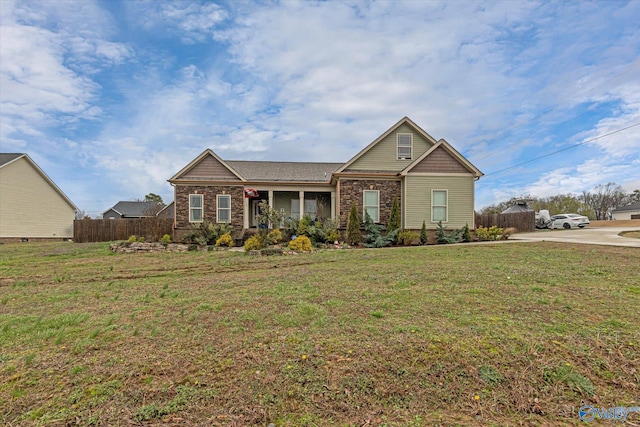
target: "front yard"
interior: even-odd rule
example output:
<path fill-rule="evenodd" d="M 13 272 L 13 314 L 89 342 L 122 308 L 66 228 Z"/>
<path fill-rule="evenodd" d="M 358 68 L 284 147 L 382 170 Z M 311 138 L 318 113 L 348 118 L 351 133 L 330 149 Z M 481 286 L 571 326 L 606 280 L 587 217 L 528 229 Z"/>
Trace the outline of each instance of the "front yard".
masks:
<path fill-rule="evenodd" d="M 580 425 L 578 409 L 586 402 L 603 408 L 640 406 L 640 250 L 628 248 L 537 243 L 512 243 L 332 251 L 282 257 L 253 257 L 230 251 L 139 254 L 111 254 L 108 244 L 31 243 L 0 245 L 0 424 L 17 426 L 48 425 L 169 425 L 236 426 L 273 424 L 280 426 Z M 631 413 L 627 420 L 640 423 L 640 414 Z"/>

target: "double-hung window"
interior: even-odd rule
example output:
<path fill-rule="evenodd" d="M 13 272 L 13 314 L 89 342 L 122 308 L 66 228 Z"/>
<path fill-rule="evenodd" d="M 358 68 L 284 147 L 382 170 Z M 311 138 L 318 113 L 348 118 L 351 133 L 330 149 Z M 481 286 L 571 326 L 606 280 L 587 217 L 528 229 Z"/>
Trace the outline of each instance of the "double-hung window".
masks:
<path fill-rule="evenodd" d="M 412 159 L 412 140 L 413 134 L 407 133 L 397 133 L 397 158 L 400 160 L 405 160 Z"/>
<path fill-rule="evenodd" d="M 448 220 L 448 194 L 447 190 L 432 190 L 432 222 L 440 222 L 438 221 L 447 222 Z"/>
<path fill-rule="evenodd" d="M 379 190 L 363 190 L 363 218 L 365 213 L 368 213 L 374 223 L 379 223 Z"/>
<path fill-rule="evenodd" d="M 203 222 L 203 195 L 199 194 L 189 194 L 189 222 Z"/>
<path fill-rule="evenodd" d="M 217 223 L 227 223 L 231 222 L 231 195 L 217 195 Z"/>

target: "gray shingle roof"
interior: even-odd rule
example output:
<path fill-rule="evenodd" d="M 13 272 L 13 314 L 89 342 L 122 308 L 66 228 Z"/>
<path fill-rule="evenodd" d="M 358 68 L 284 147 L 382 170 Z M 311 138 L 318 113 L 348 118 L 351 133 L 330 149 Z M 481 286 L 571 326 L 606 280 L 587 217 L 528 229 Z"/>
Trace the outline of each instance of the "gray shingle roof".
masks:
<path fill-rule="evenodd" d="M 104 212 L 103 214 L 107 212 L 112 209 L 117 212 L 121 215 L 127 217 L 135 217 L 150 216 L 144 212 L 149 212 L 148 209 L 155 207 L 157 204 L 157 202 L 134 201 L 119 201 L 116 205 Z"/>
<path fill-rule="evenodd" d="M 234 169 L 244 178 L 249 181 L 275 181 L 308 182 L 327 182 L 331 180 L 331 174 L 343 165 L 342 163 L 290 162 L 260 161 L 226 161 L 224 162 Z"/>
<path fill-rule="evenodd" d="M 25 154 L 21 153 L 0 153 L 0 166 L 2 166 L 14 160 L 19 157 L 23 156 Z"/>
<path fill-rule="evenodd" d="M 624 206 L 615 208 L 613 211 L 616 212 L 630 211 L 639 210 L 640 208 L 640 202 L 632 204 L 631 204 Z"/>

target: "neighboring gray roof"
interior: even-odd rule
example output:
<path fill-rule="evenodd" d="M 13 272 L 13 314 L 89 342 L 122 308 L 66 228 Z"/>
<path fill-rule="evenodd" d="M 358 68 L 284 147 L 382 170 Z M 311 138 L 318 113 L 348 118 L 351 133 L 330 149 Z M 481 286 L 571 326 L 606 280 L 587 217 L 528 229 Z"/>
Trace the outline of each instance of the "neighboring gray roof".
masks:
<path fill-rule="evenodd" d="M 157 202 L 135 201 L 119 201 L 116 205 L 102 213 L 103 215 L 107 212 L 112 209 L 124 217 L 137 217 L 150 216 L 144 212 L 148 212 L 148 209 L 152 208 L 157 205 Z"/>
<path fill-rule="evenodd" d="M 239 174 L 248 181 L 281 181 L 304 182 L 330 182 L 332 173 L 343 165 L 342 163 L 290 162 L 260 161 L 229 161 L 225 160 L 225 163 L 235 170 Z"/>
<path fill-rule="evenodd" d="M 624 206 L 615 208 L 613 211 L 613 212 L 617 212 L 630 211 L 640 210 L 640 202 L 632 204 L 631 204 Z"/>
<path fill-rule="evenodd" d="M 0 153 L 0 167 L 20 157 L 25 155 L 26 154 L 20 153 Z"/>
<path fill-rule="evenodd" d="M 528 205 L 526 201 L 517 201 L 515 204 L 501 212 L 502 214 L 527 212 L 534 211 Z"/>

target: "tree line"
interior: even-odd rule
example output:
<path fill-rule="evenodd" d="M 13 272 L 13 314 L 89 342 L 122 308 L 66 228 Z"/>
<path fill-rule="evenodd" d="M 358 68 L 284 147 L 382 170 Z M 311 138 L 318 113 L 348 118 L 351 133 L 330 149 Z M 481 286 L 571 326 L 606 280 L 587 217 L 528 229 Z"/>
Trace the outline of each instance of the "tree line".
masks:
<path fill-rule="evenodd" d="M 606 220 L 611 219 L 611 213 L 616 208 L 640 202 L 640 188 L 628 194 L 620 185 L 610 182 L 596 186 L 592 191 L 585 191 L 581 194 L 562 194 L 546 197 L 540 197 L 532 196 L 515 198 L 488 206 L 479 211 L 480 214 L 500 213 L 521 200 L 526 200 L 529 207 L 535 211 L 548 210 L 551 215 L 566 213 L 575 213 L 586 216 L 593 220 Z"/>

